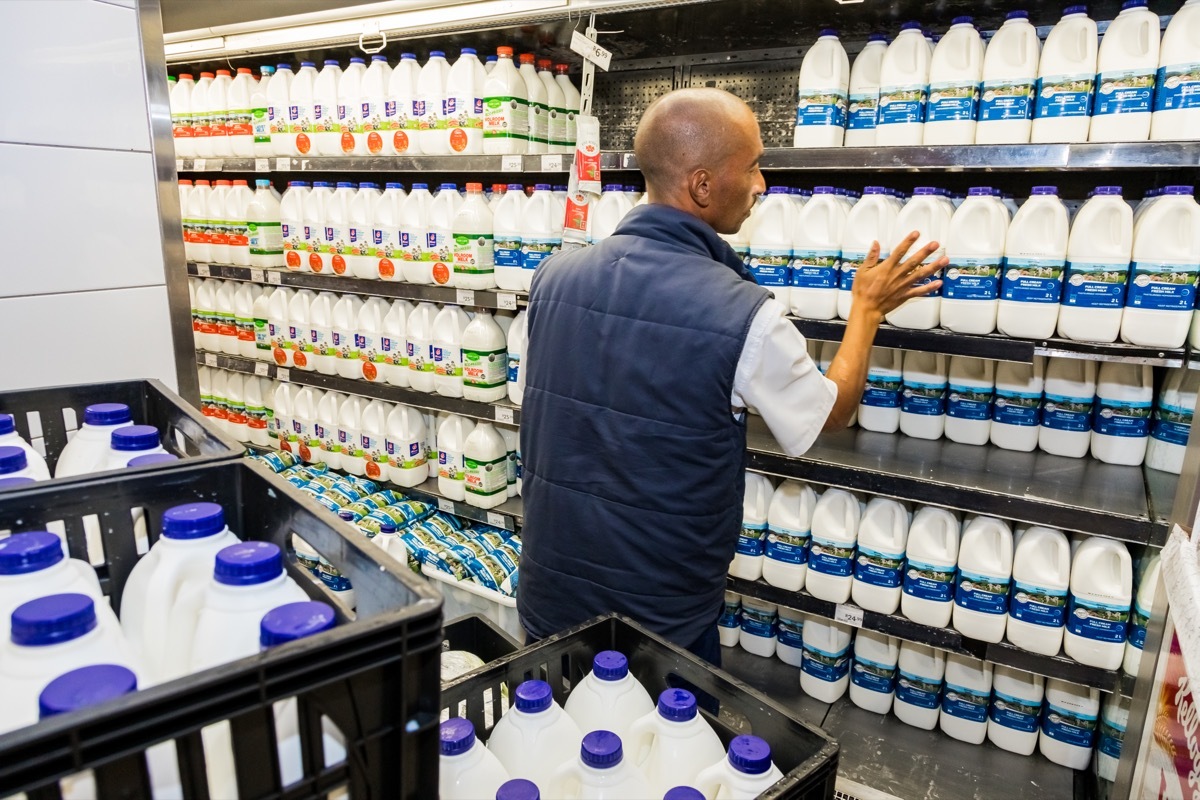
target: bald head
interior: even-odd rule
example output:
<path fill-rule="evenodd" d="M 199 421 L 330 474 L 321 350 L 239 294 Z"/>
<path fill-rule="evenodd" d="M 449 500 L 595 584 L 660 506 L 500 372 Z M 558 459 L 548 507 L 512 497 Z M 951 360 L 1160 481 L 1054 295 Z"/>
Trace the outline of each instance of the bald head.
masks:
<path fill-rule="evenodd" d="M 650 202 L 666 204 L 700 217 L 721 233 L 734 233 L 749 213 L 756 195 L 766 190 L 756 165 L 763 150 L 757 121 L 751 109 L 733 94 L 716 88 L 689 88 L 671 92 L 655 100 L 645 112 L 639 124 L 634 144 L 638 164 L 645 178 Z"/>

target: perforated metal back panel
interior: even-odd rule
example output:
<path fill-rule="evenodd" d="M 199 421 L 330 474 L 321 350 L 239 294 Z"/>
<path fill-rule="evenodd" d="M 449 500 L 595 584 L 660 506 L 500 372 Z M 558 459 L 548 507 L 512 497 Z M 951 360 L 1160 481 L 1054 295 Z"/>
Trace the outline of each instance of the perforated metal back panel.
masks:
<path fill-rule="evenodd" d="M 713 65 L 693 66 L 688 69 L 685 85 L 691 87 L 714 87 L 727 90 L 739 97 L 754 109 L 760 124 L 762 139 L 766 147 L 790 147 L 793 143 L 793 131 L 796 112 L 797 83 L 800 66 L 800 59 L 726 65 Z"/>
<path fill-rule="evenodd" d="M 593 113 L 601 120 L 601 145 L 604 150 L 632 150 L 634 136 L 640 118 L 651 102 L 674 88 L 676 70 L 672 68 L 659 68 L 608 73 L 597 72 L 594 86 L 593 103 Z"/>

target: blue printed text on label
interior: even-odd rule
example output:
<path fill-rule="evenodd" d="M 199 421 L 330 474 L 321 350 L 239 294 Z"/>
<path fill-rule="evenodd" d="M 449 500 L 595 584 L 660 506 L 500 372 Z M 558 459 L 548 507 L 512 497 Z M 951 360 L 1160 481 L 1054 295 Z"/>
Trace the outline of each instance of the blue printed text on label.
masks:
<path fill-rule="evenodd" d="M 1001 293 L 1003 299 L 1011 301 L 1031 303 L 1059 303 L 1062 295 L 1062 280 L 1065 261 L 1052 259 L 1026 258 L 1008 258 L 1005 262 Z"/>
<path fill-rule="evenodd" d="M 1009 608 L 1010 617 L 1028 623 L 1046 627 L 1059 628 L 1065 624 L 1067 600 L 1067 591 L 1036 586 L 1016 581 L 1014 587 Z"/>
<path fill-rule="evenodd" d="M 1121 643 L 1126 641 L 1130 607 L 1085 600 L 1071 594 L 1067 622 L 1067 630 L 1073 634 L 1096 641 L 1111 643 Z"/>
<path fill-rule="evenodd" d="M 1160 310 L 1171 310 L 1190 313 L 1196 302 L 1197 283 L 1200 279 L 1200 264 L 1171 264 L 1144 261 L 1132 263 L 1127 303 L 1129 307 Z"/>
<path fill-rule="evenodd" d="M 1040 421 L 1040 409 L 1042 398 L 1042 394 L 1012 392 L 1007 390 L 997 390 L 994 404 L 993 421 L 1003 424 L 1036 427 Z"/>
<path fill-rule="evenodd" d="M 1097 717 L 1075 711 L 1069 711 L 1047 703 L 1043 707 L 1041 729 L 1050 738 L 1072 746 L 1089 749 L 1093 747 L 1097 726 Z"/>
<path fill-rule="evenodd" d="M 986 692 L 979 692 L 953 684 L 947 683 L 944 688 L 942 699 L 942 711 L 952 717 L 972 722 L 981 723 L 986 722 L 990 693 Z"/>
<path fill-rule="evenodd" d="M 1096 78 L 1096 90 L 1093 111 L 1093 116 L 1133 113 L 1150 113 L 1153 109 L 1153 97 L 1156 75 L 1154 69 L 1144 70 L 1116 70 L 1099 73 Z"/>
<path fill-rule="evenodd" d="M 1132 438 L 1143 438 L 1149 435 L 1149 423 L 1152 412 L 1151 404 L 1147 402 L 1131 401 L 1119 401 L 1102 398 L 1097 398 L 1093 420 L 1093 431 L 1105 435 Z"/>
<path fill-rule="evenodd" d="M 995 691 L 993 695 L 989 716 L 991 720 L 1002 726 L 1020 732 L 1029 733 L 1036 732 L 1041 711 L 1041 703 L 1026 699 L 1021 699 Z"/>
<path fill-rule="evenodd" d="M 977 258 L 959 257 L 951 259 L 951 264 L 944 270 L 943 297 L 950 299 L 969 300 L 993 300 L 997 299 L 1002 261 L 1001 257 Z"/>
<path fill-rule="evenodd" d="M 921 708 L 930 709 L 937 708 L 941 690 L 941 682 L 928 679 L 909 673 L 901 669 L 896 690 L 896 700 Z"/>
<path fill-rule="evenodd" d="M 1041 426 L 1051 429 L 1074 432 L 1084 432 L 1090 430 L 1094 397 L 1072 397 L 1060 395 L 1046 394 L 1044 398 L 1041 416 Z"/>
<path fill-rule="evenodd" d="M 798 99 L 796 125 L 802 127 L 816 126 L 845 128 L 847 119 L 847 96 L 845 92 L 825 91 L 800 91 Z"/>
<path fill-rule="evenodd" d="M 823 681 L 830 682 L 835 682 L 840 680 L 848 674 L 850 667 L 850 658 L 848 649 L 837 653 L 832 653 L 821 650 L 809 644 L 803 644 L 802 671 Z"/>
<path fill-rule="evenodd" d="M 894 692 L 896 687 L 897 669 L 895 665 L 888 666 L 862 658 L 856 655 L 851 669 L 851 680 L 853 684 L 867 690 L 889 695 Z"/>
<path fill-rule="evenodd" d="M 1171 444 L 1186 446 L 1191 426 L 1193 414 L 1192 410 L 1184 407 L 1171 405 L 1160 401 L 1155 409 L 1151 429 L 1151 436 L 1158 440 Z"/>
<path fill-rule="evenodd" d="M 859 546 L 855 561 L 855 580 L 869 585 L 887 588 L 897 588 L 901 586 L 904 569 L 904 553 L 892 554 L 879 552 L 865 547 Z"/>
<path fill-rule="evenodd" d="M 809 532 L 803 532 L 770 526 L 766 537 L 765 554 L 767 558 L 782 563 L 797 565 L 805 564 L 808 560 Z"/>
<path fill-rule="evenodd" d="M 958 582 L 955 594 L 955 603 L 965 609 L 987 614 L 1005 614 L 1007 610 L 1007 603 L 1009 588 L 1009 579 L 992 576 L 985 576 L 960 570 L 958 572 Z"/>
<path fill-rule="evenodd" d="M 757 283 L 762 286 L 775 287 L 788 286 L 791 282 L 789 265 L 791 261 L 791 250 L 779 250 L 759 248 L 751 248 L 749 268 Z"/>
<path fill-rule="evenodd" d="M 1038 79 L 1035 118 L 1069 118 L 1089 116 L 1095 75 L 1090 74 L 1044 76 Z"/>
<path fill-rule="evenodd" d="M 930 84 L 929 97 L 926 113 L 926 122 L 969 121 L 976 119 L 980 94 L 978 84 L 974 83 L 945 82 Z"/>
<path fill-rule="evenodd" d="M 947 384 L 929 384 L 906 380 L 903 384 L 902 397 L 902 412 L 911 414 L 935 416 L 944 414 L 947 389 Z"/>
<path fill-rule="evenodd" d="M 1163 66 L 1157 71 L 1154 104 L 1154 111 L 1184 110 L 1200 107 L 1200 63 L 1190 63 Z"/>
<path fill-rule="evenodd" d="M 897 124 L 919 123 L 924 121 L 928 87 L 923 85 L 911 85 L 907 86 L 881 86 L 877 122 L 878 126 Z"/>
<path fill-rule="evenodd" d="M 1021 120 L 1032 120 L 1033 105 L 1031 101 L 1034 94 L 1034 83 L 1030 81 L 997 80 L 984 82 L 981 86 L 981 97 L 979 109 L 979 122 Z"/>
<path fill-rule="evenodd" d="M 909 559 L 905 573 L 903 592 L 916 598 L 940 602 L 951 602 L 953 594 L 955 573 L 955 567 L 937 566 Z"/>
<path fill-rule="evenodd" d="M 832 250 L 798 250 L 793 252 L 791 264 L 791 284 L 796 287 L 816 289 L 830 289 L 837 288 L 840 252 Z"/>
<path fill-rule="evenodd" d="M 947 416 L 959 419 L 981 421 L 990 419 L 993 396 L 993 391 L 987 388 L 962 386 L 950 383 L 947 404 Z"/>
<path fill-rule="evenodd" d="M 809 560 L 809 569 L 815 572 L 837 577 L 846 577 L 852 575 L 852 561 L 855 549 L 854 545 L 827 540 L 813 535 L 810 547 Z"/>

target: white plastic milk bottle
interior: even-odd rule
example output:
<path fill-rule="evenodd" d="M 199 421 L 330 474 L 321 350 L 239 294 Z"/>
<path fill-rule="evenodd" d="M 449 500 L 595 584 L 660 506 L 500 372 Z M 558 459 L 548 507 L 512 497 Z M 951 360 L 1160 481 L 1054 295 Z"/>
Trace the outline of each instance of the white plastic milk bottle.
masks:
<path fill-rule="evenodd" d="M 388 182 L 385 187 L 385 191 L 374 206 L 374 217 L 371 221 L 371 277 L 387 281 L 400 281 L 402 276 L 403 251 L 400 246 L 400 231 L 401 209 L 408 196 L 402 183 Z"/>
<path fill-rule="evenodd" d="M 371 55 L 371 61 L 362 77 L 359 114 L 353 118 L 358 125 L 358 129 L 355 133 L 355 153 L 378 155 L 385 152 L 386 138 L 391 135 L 391 130 L 387 125 L 387 105 L 392 101 L 387 92 L 390 83 L 392 70 L 385 55 Z"/>
<path fill-rule="evenodd" d="M 1069 237 L 1069 215 L 1054 186 L 1034 186 L 1030 197 L 1012 219 L 1006 239 L 1004 275 L 1001 285 L 997 324 L 999 331 L 1007 336 L 1023 338 L 1046 338 L 1053 335 L 1057 326 Z"/>
<path fill-rule="evenodd" d="M 1036 355 L 1032 364 L 1002 361 L 996 363 L 995 394 L 990 432 L 990 441 L 997 446 L 1009 450 L 1029 452 L 1036 448 L 1039 436 L 1040 415 L 1043 397 L 1045 358 Z"/>
<path fill-rule="evenodd" d="M 434 367 L 432 355 L 434 321 L 438 313 L 437 307 L 433 303 L 423 302 L 418 304 L 408 318 L 406 328 L 406 344 L 410 386 L 415 390 L 430 393 L 434 392 Z"/>
<path fill-rule="evenodd" d="M 451 235 L 453 242 L 453 286 L 466 289 L 487 289 L 495 287 L 493 216 L 483 195 L 481 183 L 466 183 L 466 199 L 458 209 L 453 220 Z"/>
<path fill-rule="evenodd" d="M 783 774 L 771 760 L 771 750 L 767 741 L 752 735 L 738 735 L 731 740 L 726 758 L 701 772 L 697 777 L 695 785 L 706 797 L 721 800 L 752 800 L 783 778 Z"/>
<path fill-rule="evenodd" d="M 480 310 L 463 331 L 461 339 L 461 357 L 463 388 L 463 398 L 478 402 L 494 402 L 504 399 L 507 394 L 507 375 L 508 363 L 504 333 L 490 313 Z"/>
<path fill-rule="evenodd" d="M 1154 99 L 1154 107 L 1150 138 L 1154 140 L 1195 140 L 1200 136 L 1200 81 L 1194 72 L 1195 54 L 1200 46 L 1200 0 L 1187 0 L 1172 18 L 1162 39 Z"/>
<path fill-rule="evenodd" d="M 851 67 L 849 81 L 849 107 L 844 145 L 848 147 L 870 147 L 875 145 L 882 61 L 888 46 L 887 36 L 873 33 L 864 47 L 856 56 Z"/>
<path fill-rule="evenodd" d="M 517 289 L 525 291 L 530 290 L 535 271 L 540 263 L 561 248 L 563 217 L 553 197 L 550 184 L 536 184 L 533 193 L 524 205 L 521 232 L 521 284 Z"/>
<path fill-rule="evenodd" d="M 874 347 L 871 352 L 866 385 L 859 405 L 857 422 L 860 427 L 866 430 L 883 433 L 894 433 L 899 429 L 901 397 L 903 378 L 903 350 Z"/>
<path fill-rule="evenodd" d="M 340 408 L 337 423 L 337 433 L 339 445 L 339 459 L 342 469 L 352 475 L 361 476 L 365 474 L 365 464 L 364 453 L 361 442 L 361 416 L 366 400 L 350 395 Z"/>
<path fill-rule="evenodd" d="M 925 145 L 967 145 L 974 144 L 985 49 L 983 40 L 969 16 L 953 18 L 951 27 L 936 45 L 930 62 L 929 81 L 929 94 L 923 138 Z"/>
<path fill-rule="evenodd" d="M 1043 403 L 1038 438 L 1039 449 L 1050 454 L 1080 459 L 1087 454 L 1091 436 L 1091 415 L 1095 397 L 1097 369 L 1095 362 L 1064 358 L 1049 358 L 1046 365 Z"/>
<path fill-rule="evenodd" d="M 1133 211 L 1122 197 L 1120 186 L 1100 186 L 1078 211 L 1073 220 L 1067 248 L 1067 263 L 1063 283 L 1063 298 L 1059 316 L 1058 336 L 1080 341 L 1115 342 L 1120 331 L 1133 244 Z"/>
<path fill-rule="evenodd" d="M 1100 707 L 1099 690 L 1080 686 L 1055 679 L 1049 679 L 1046 686 L 1044 704 L 1039 735 L 1039 749 L 1046 758 L 1055 763 L 1076 770 L 1085 770 L 1089 765 L 1096 736 Z"/>
<path fill-rule="evenodd" d="M 594 655 L 592 670 L 571 692 L 564 706 L 565 711 L 575 722 L 581 731 L 607 730 L 616 733 L 624 741 L 630 741 L 634 723 L 654 711 L 654 703 L 644 687 L 630 674 L 627 657 L 617 651 L 607 650 Z"/>
<path fill-rule="evenodd" d="M 476 739 L 474 725 L 467 719 L 456 717 L 441 722 L 439 734 L 440 747 L 438 795 L 443 800 L 471 800 L 494 797 L 497 791 L 509 778 L 508 773 L 493 754 Z"/>
<path fill-rule="evenodd" d="M 816 42 L 804 56 L 799 76 L 798 107 L 794 132 L 794 148 L 842 147 L 845 132 L 850 70 L 849 58 L 834 29 L 822 29 Z"/>
<path fill-rule="evenodd" d="M 718 631 L 722 647 L 732 647 L 737 646 L 740 636 L 741 608 L 741 596 L 726 590 L 721 616 L 718 620 Z"/>
<path fill-rule="evenodd" d="M 996 665 L 993 672 L 992 695 L 987 725 L 987 739 L 998 747 L 1007 751 L 1028 756 L 1036 749 L 1045 682 L 1043 677 L 1002 665 Z"/>
<path fill-rule="evenodd" d="M 1009 586 L 1011 581 L 1013 557 L 1013 540 L 1011 528 L 1006 522 L 992 517 L 978 516 L 965 526 L 959 550 L 957 582 L 953 613 L 953 626 L 966 637 L 982 641 L 997 643 L 1003 639 L 1006 626 Z"/>
<path fill-rule="evenodd" d="M 523 398 L 523 382 L 520 374 L 521 364 L 528 346 L 528 332 L 526 311 L 521 310 L 513 322 L 507 335 L 507 390 L 509 401 L 517 405 L 521 405 Z"/>
<path fill-rule="evenodd" d="M 49 595 L 74 593 L 86 595 L 103 602 L 104 596 L 94 569 L 84 560 L 65 557 L 63 542 L 57 535 L 48 531 L 30 531 L 10 535 L 0 541 L 0 641 L 8 641 L 12 611 L 29 601 Z"/>
<path fill-rule="evenodd" d="M 465 502 L 466 496 L 465 479 L 466 481 L 464 453 L 466 442 L 476 426 L 473 421 L 457 415 L 450 415 L 440 423 L 437 431 L 439 492 L 450 499 Z"/>
<path fill-rule="evenodd" d="M 1159 16 L 1147 8 L 1146 0 L 1126 0 L 1116 18 L 1111 21 L 1099 45 L 1094 103 L 1088 141 L 1099 142 L 1134 142 L 1147 140 L 1150 132 L 1156 76 L 1159 66 L 1161 34 Z"/>
<path fill-rule="evenodd" d="M 414 110 L 418 131 L 417 135 L 422 152 L 426 155 L 451 155 L 447 132 L 446 105 L 446 88 L 450 67 L 442 50 L 432 50 L 426 63 L 421 67 L 416 86 L 417 93 Z"/>
<path fill-rule="evenodd" d="M 347 294 L 342 296 L 333 307 L 332 317 L 331 342 L 336 354 L 335 371 L 341 378 L 356 379 L 361 376 L 360 352 L 355 345 L 355 333 L 363 303 L 357 295 Z"/>
<path fill-rule="evenodd" d="M 848 209 L 838 198 L 834 187 L 820 186 L 814 188 L 812 197 L 796 215 L 792 244 L 791 287 L 791 310 L 799 316 L 810 319 L 833 319 L 837 317 L 839 265 Z"/>
<path fill-rule="evenodd" d="M 797 668 L 801 668 L 803 661 L 803 628 L 807 615 L 796 610 L 780 607 L 777 611 L 778 615 L 777 622 L 776 646 L 775 655 L 784 663 Z"/>
<path fill-rule="evenodd" d="M 343 255 L 345 266 L 345 273 L 352 277 L 363 279 L 379 279 L 378 264 L 373 237 L 374 223 L 378 216 L 377 206 L 384 197 L 375 182 L 363 182 L 358 185 L 358 191 L 352 195 L 345 208 L 345 233 L 341 239 L 344 243 Z"/>
<path fill-rule="evenodd" d="M 1186 340 L 1200 274 L 1200 206 L 1193 197 L 1192 186 L 1168 186 L 1152 205 L 1147 205 L 1135 221 L 1129 287 L 1120 333 L 1122 341 L 1146 347 L 1177 348 Z"/>
<path fill-rule="evenodd" d="M 1121 542 L 1092 536 L 1082 543 L 1073 556 L 1069 603 L 1064 649 L 1067 655 L 1083 664 L 1109 670 L 1117 669 L 1123 660 L 1132 600 L 1132 563 L 1127 547 Z"/>
<path fill-rule="evenodd" d="M 628 756 L 643 772 L 655 797 L 678 785 L 693 783 L 700 771 L 721 760 L 724 755 L 724 747 L 708 722 L 699 714 L 695 696 L 685 689 L 667 689 L 660 694 L 656 708 L 634 722 L 626 739 Z"/>
<path fill-rule="evenodd" d="M 768 189 L 766 196 L 753 214 L 750 230 L 750 252 L 749 269 L 758 284 L 768 288 L 785 307 L 790 305 L 789 289 L 791 281 L 789 265 L 792 257 L 792 243 L 796 209 L 786 187 L 774 186 Z"/>
<path fill-rule="evenodd" d="M 995 375 L 996 361 L 960 356 L 952 356 L 949 363 L 948 391 L 944 437 L 961 444 L 982 445 L 988 442 L 991 429 L 992 406 L 995 390 Z"/>
<path fill-rule="evenodd" d="M 904 358 L 903 385 L 901 397 L 900 430 L 907 435 L 917 438 L 935 440 L 941 438 L 944 430 L 948 376 L 948 357 L 943 354 L 908 351 Z"/>
<path fill-rule="evenodd" d="M 879 146 L 918 145 L 922 143 L 929 86 L 929 71 L 932 54 L 922 34 L 920 22 L 904 22 L 896 39 L 889 45 L 882 62 L 880 76 L 880 94 L 875 143 Z"/>
<path fill-rule="evenodd" d="M 420 412 L 410 406 L 398 405 L 388 414 L 385 446 L 388 456 L 388 477 L 391 482 L 399 486 L 408 487 L 418 486 L 428 479 L 427 455 L 425 445 L 427 435 L 423 418 Z"/>
<path fill-rule="evenodd" d="M 764 658 L 770 658 L 775 654 L 777 643 L 777 606 L 770 603 L 747 596 L 742 598 L 742 606 L 739 637 L 739 644 L 745 651 Z"/>
<path fill-rule="evenodd" d="M 554 700 L 550 685 L 541 680 L 529 680 L 519 685 L 515 692 L 515 702 L 496 724 L 488 741 L 488 748 L 500 761 L 511 777 L 528 779 L 540 785 L 548 786 L 551 778 L 559 766 L 578 756 L 582 735 L 577 725 Z"/>
<path fill-rule="evenodd" d="M 342 155 L 340 134 L 337 111 L 338 101 L 338 86 L 343 73 L 337 60 L 327 59 L 313 83 L 312 121 L 313 147 L 316 154 L 324 156 Z"/>
<path fill-rule="evenodd" d="M 742 528 L 738 539 L 737 548 L 729 569 L 729 575 L 747 580 L 757 580 L 761 577 L 767 531 L 768 513 L 774 490 L 773 484 L 767 476 L 756 473 L 746 472 L 745 483 Z"/>
<path fill-rule="evenodd" d="M 909 511 L 901 502 L 887 498 L 875 497 L 868 502 L 859 527 L 852 593 L 853 602 L 865 610 L 894 615 L 899 607 L 902 592 L 901 588 L 905 569 L 905 553 L 911 518 Z"/>
<path fill-rule="evenodd" d="M 500 46 L 497 50 L 498 57 L 497 66 L 486 75 L 483 92 L 484 113 L 483 118 L 483 153 L 490 155 L 517 154 L 526 152 L 530 135 L 529 94 L 525 80 L 513 62 L 513 48 Z"/>
<path fill-rule="evenodd" d="M 414 183 L 411 191 L 400 206 L 398 230 L 399 250 L 402 259 L 401 268 L 402 277 L 405 282 L 417 284 L 429 284 L 433 282 L 431 264 L 425 260 L 425 246 L 430 222 L 429 217 L 433 198 L 426 183 Z M 431 256 L 434 251 L 429 250 Z"/>
<path fill-rule="evenodd" d="M 1086 6 L 1078 5 L 1066 8 L 1061 19 L 1047 37 L 1039 65 L 1036 100 L 1031 135 L 1032 143 L 1087 141 L 1097 64 L 1098 37 L 1096 22 L 1088 17 Z"/>
<path fill-rule="evenodd" d="M 499 288 L 509 291 L 519 291 L 524 286 L 522 272 L 522 229 L 524 218 L 526 198 L 522 184 L 508 184 L 505 194 L 497 204 L 493 217 L 494 255 L 494 264 L 496 283 Z"/>
<path fill-rule="evenodd" d="M 508 498 L 508 450 L 504 439 L 490 422 L 479 422 L 466 440 L 463 449 L 464 468 L 465 500 L 469 505 L 486 509 L 500 506 Z"/>
<path fill-rule="evenodd" d="M 971 187 L 968 196 L 953 214 L 946 244 L 946 253 L 950 263 L 944 271 L 940 317 L 941 326 L 957 333 L 986 334 L 995 331 L 999 280 L 1005 254 L 1005 246 L 1010 221 L 1006 209 L 993 195 L 990 187 Z"/>
<path fill-rule="evenodd" d="M 1016 547 L 1013 564 L 1013 591 L 1008 605 L 1007 640 L 1024 650 L 1055 657 L 1060 651 L 1066 621 L 1067 599 L 1071 570 L 1070 542 L 1060 530 L 1034 525 L 1023 533 Z"/>
<path fill-rule="evenodd" d="M 845 694 L 850 681 L 852 631 L 849 627 L 818 617 L 808 617 L 803 628 L 803 653 L 800 679 L 801 689 L 808 695 L 821 702 L 833 704 Z"/>
<path fill-rule="evenodd" d="M 1168 371 L 1155 407 L 1145 462 L 1151 468 L 1176 474 L 1181 472 L 1194 411 L 1200 391 L 1200 373 L 1186 368 L 1179 368 Z"/>
<path fill-rule="evenodd" d="M 323 255 L 325 243 L 326 209 L 334 191 L 329 182 L 323 181 L 314 181 L 311 191 L 303 198 L 303 235 L 304 247 L 307 257 L 305 263 L 309 271 L 316 273 L 323 273 L 330 267 L 329 260 Z"/>
<path fill-rule="evenodd" d="M 102 469 L 119 469 L 127 467 L 132 459 L 141 456 L 167 452 L 162 446 L 158 429 L 148 425 L 133 425 L 115 429 L 110 436 L 110 451 Z M 0 423 L 0 434 L 3 434 L 3 427 Z M 0 441 L 0 445 L 8 443 Z"/>
<path fill-rule="evenodd" d="M 792 591 L 799 591 L 804 585 L 806 577 L 812 515 L 817 499 L 816 493 L 806 484 L 791 480 L 785 480 L 774 490 L 767 515 L 767 528 L 762 577 L 768 584 Z"/>
<path fill-rule="evenodd" d="M 929 264 L 943 258 L 953 212 L 952 206 L 941 197 L 939 190 L 932 187 L 915 187 L 912 198 L 904 205 L 895 219 L 893 230 L 888 234 L 889 242 L 898 243 L 911 232 L 916 231 L 921 235 L 908 251 L 912 254 L 932 242 L 939 242 L 939 248 L 929 255 L 923 263 Z M 887 322 L 897 327 L 912 329 L 928 330 L 939 326 L 941 295 L 940 289 L 928 295 L 910 299 L 896 309 L 886 315 Z M 937 279 L 936 275 L 923 283 Z"/>
<path fill-rule="evenodd" d="M 1030 22 L 1026 11 L 1010 11 L 1005 21 L 989 42 L 984 56 L 978 122 L 975 133 L 975 144 L 1022 144 L 1029 142 L 1036 94 L 1035 88 L 1041 50 L 1041 44 L 1036 30 Z"/>
<path fill-rule="evenodd" d="M 281 234 L 284 259 L 284 264 L 289 270 L 300 271 L 306 263 L 306 244 L 303 218 L 304 214 L 304 201 L 311 190 L 310 183 L 303 181 L 289 181 L 288 186 L 280 201 Z"/>
<path fill-rule="evenodd" d="M 271 150 L 271 155 L 280 156 L 291 156 L 295 151 L 295 135 L 291 130 L 289 117 L 291 85 L 295 77 L 290 64 L 277 64 L 276 69 L 267 87 L 267 109 Z"/>
<path fill-rule="evenodd" d="M 86 406 L 83 423 L 68 442 L 59 455 L 54 474 L 55 478 L 69 477 L 97 471 L 108 454 L 112 431 L 133 423 L 129 406 L 121 403 L 102 403 Z"/>
<path fill-rule="evenodd" d="M 814 508 L 812 522 L 812 541 L 809 558 L 809 569 L 805 579 L 807 591 L 815 597 L 830 602 L 843 603 L 850 599 L 853 579 L 853 562 L 863 505 L 855 495 L 842 489 L 830 488 L 823 493 Z"/>
<path fill-rule="evenodd" d="M 1143 463 L 1148 443 L 1153 399 L 1153 368 L 1147 365 L 1127 364 L 1115 362 L 1104 362 L 1099 368 L 1095 409 L 1092 420 L 1091 453 L 1093 457 L 1106 463 L 1137 466 Z"/>
<path fill-rule="evenodd" d="M 1137 590 L 1132 611 L 1122 668 L 1129 675 L 1137 676 L 1140 668 L 1142 653 L 1144 649 L 1148 623 L 1154 606 L 1161 575 L 1161 556 L 1156 554 L 1148 558 L 1144 558 L 1140 572 Z"/>
<path fill-rule="evenodd" d="M 1130 698 L 1114 693 L 1106 696 L 1102 706 L 1096 750 L 1096 773 L 1103 781 L 1115 782 L 1124 740 L 1131 702 Z"/>
<path fill-rule="evenodd" d="M 937 725 L 939 717 L 939 704 L 945 671 L 945 654 L 924 645 L 903 641 L 899 647 L 898 666 L 899 675 L 892 709 L 899 720 L 911 726 L 926 730 L 933 730 Z"/>
<path fill-rule="evenodd" d="M 449 304 L 442 308 L 434 320 L 432 332 L 432 356 L 434 372 L 433 386 L 436 393 L 446 397 L 461 397 L 463 393 L 462 348 L 462 336 L 471 320 L 461 306 Z"/>
<path fill-rule="evenodd" d="M 988 709 L 991 696 L 993 676 L 993 664 L 966 656 L 952 653 L 947 655 L 944 680 L 944 686 L 939 719 L 941 730 L 953 738 L 972 744 L 981 744 L 986 737 Z"/>
<path fill-rule="evenodd" d="M 389 471 L 388 457 L 386 451 L 387 419 L 393 408 L 392 404 L 379 400 L 372 400 L 363 407 L 359 422 L 360 440 L 366 476 L 373 480 L 382 480 Z"/>
<path fill-rule="evenodd" d="M 548 153 L 571 153 L 574 149 L 574 138 L 567 142 L 568 111 L 563 87 L 557 82 L 552 71 L 553 61 L 547 58 L 539 58 L 536 63 L 538 77 L 545 86 L 548 110 Z"/>
<path fill-rule="evenodd" d="M 625 757 L 621 738 L 611 731 L 597 730 L 585 735 L 582 740 L 579 758 L 559 767 L 552 776 L 548 784 L 550 793 L 565 800 L 634 800 L 650 796 L 649 783 L 638 767 Z"/>
<path fill-rule="evenodd" d="M 417 98 L 417 85 L 420 69 L 414 53 L 402 53 L 400 60 L 388 80 L 384 112 L 383 153 L 391 155 L 421 155 L 421 143 L 418 136 L 416 108 Z"/>
<path fill-rule="evenodd" d="M 902 589 L 901 608 L 903 614 L 915 622 L 932 627 L 946 627 L 951 621 L 955 581 L 955 575 L 959 552 L 960 524 L 954 513 L 944 508 L 924 506 L 915 513 L 910 527 L 906 553 L 907 563 Z"/>
<path fill-rule="evenodd" d="M 348 356 L 353 356 L 357 363 L 357 369 L 350 377 L 375 382 L 385 381 L 385 358 L 382 341 L 387 326 L 385 321 L 391 307 L 383 297 L 368 297 L 366 302 L 359 304 L 354 327 L 354 340 L 353 347 Z M 346 370 L 351 372 L 351 366 L 347 364 Z"/>
<path fill-rule="evenodd" d="M 852 303 L 852 287 L 856 272 L 866 258 L 874 242 L 878 242 L 880 247 L 879 256 L 880 262 L 889 256 L 892 243 L 886 240 L 893 230 L 899 209 L 887 189 L 877 186 L 866 186 L 862 197 L 848 213 L 844 227 L 838 276 L 837 313 L 840 318 L 848 320 Z"/>
<path fill-rule="evenodd" d="M 347 68 L 338 78 L 336 89 L 335 129 L 337 133 L 337 151 L 331 155 L 366 155 L 367 153 L 361 132 L 363 122 L 362 109 L 362 87 L 366 69 L 365 60 L 360 57 L 351 58 Z"/>
<path fill-rule="evenodd" d="M 868 629 L 861 629 L 855 634 L 849 691 L 850 700 L 859 707 L 877 714 L 887 714 L 891 709 L 896 689 L 900 641 Z"/>
<path fill-rule="evenodd" d="M 414 282 L 441 285 L 454 285 L 454 257 L 455 243 L 452 235 L 456 216 L 463 203 L 463 199 L 454 183 L 442 183 L 435 198 L 428 204 L 428 216 L 425 242 L 422 248 L 422 275 Z M 409 273 L 406 268 L 406 278 Z"/>

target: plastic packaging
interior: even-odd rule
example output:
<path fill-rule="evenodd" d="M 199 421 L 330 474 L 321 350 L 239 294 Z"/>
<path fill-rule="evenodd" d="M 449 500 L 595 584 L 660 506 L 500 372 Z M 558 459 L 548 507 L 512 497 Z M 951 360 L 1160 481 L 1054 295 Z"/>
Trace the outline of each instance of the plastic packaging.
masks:
<path fill-rule="evenodd" d="M 607 730 L 615 733 L 625 741 L 631 741 L 634 724 L 644 717 L 654 713 L 654 702 L 643 686 L 629 673 L 628 662 L 623 654 L 611 650 L 597 653 L 593 660 L 593 669 L 571 692 L 564 707 L 565 712 L 573 719 L 581 731 Z"/>

